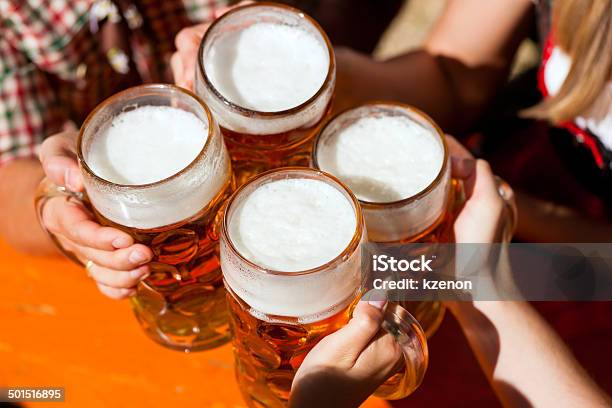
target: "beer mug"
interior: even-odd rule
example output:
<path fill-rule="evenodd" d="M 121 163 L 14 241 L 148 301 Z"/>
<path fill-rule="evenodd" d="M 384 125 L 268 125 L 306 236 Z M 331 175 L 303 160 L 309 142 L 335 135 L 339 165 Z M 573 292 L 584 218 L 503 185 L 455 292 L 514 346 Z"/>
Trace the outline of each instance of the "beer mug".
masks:
<path fill-rule="evenodd" d="M 102 102 L 87 118 L 81 128 L 77 143 L 77 153 L 86 192 L 83 199 L 101 224 L 124 230 L 136 241 L 150 247 L 154 255 L 150 264 L 150 275 L 138 284 L 136 295 L 130 298 L 134 313 L 148 337 L 166 347 L 184 351 L 208 349 L 226 343 L 230 337 L 225 296 L 218 256 L 218 239 L 222 208 L 233 188 L 230 160 L 218 127 L 209 110 L 200 99 L 186 90 L 170 85 L 153 84 L 134 87 L 119 93 Z M 151 157 L 164 158 L 152 164 Z"/>
<path fill-rule="evenodd" d="M 222 268 L 230 312 L 237 379 L 249 407 L 283 407 L 287 404 L 294 375 L 308 352 L 324 337 L 348 323 L 353 308 L 362 296 L 362 246 L 368 240 L 362 211 L 356 198 L 340 181 L 325 173 L 311 169 L 294 167 L 269 171 L 254 178 L 237 190 L 229 202 L 224 217 L 220 243 Z M 419 324 L 410 314 L 396 304 L 388 304 L 383 328 L 393 335 L 404 351 L 404 359 L 398 361 L 393 374 L 374 394 L 389 399 L 403 398 L 417 388 L 425 373 L 428 361 L 426 337 Z"/>
<path fill-rule="evenodd" d="M 211 24 L 200 45 L 195 78 L 195 91 L 210 108 L 218 121 L 231 157 L 238 186 L 252 176 L 270 169 L 286 166 L 308 166 L 313 138 L 324 118 L 329 114 L 335 82 L 335 59 L 332 47 L 325 33 L 314 20 L 300 11 L 286 5 L 270 3 L 257 3 L 234 8 Z"/>
<path fill-rule="evenodd" d="M 363 210 L 370 240 L 379 243 L 426 243 L 449 242 L 453 240 L 452 228 L 455 213 L 462 200 L 461 184 L 450 177 L 450 158 L 444 135 L 437 125 L 425 114 L 409 106 L 391 102 L 380 102 L 367 104 L 341 113 L 324 125 L 316 139 L 312 157 L 312 166 L 333 174 L 345 183 L 356 195 Z M 442 303 L 437 301 L 429 302 L 403 301 L 402 305 L 416 317 L 429 337 L 436 331 L 444 316 L 445 309 Z"/>

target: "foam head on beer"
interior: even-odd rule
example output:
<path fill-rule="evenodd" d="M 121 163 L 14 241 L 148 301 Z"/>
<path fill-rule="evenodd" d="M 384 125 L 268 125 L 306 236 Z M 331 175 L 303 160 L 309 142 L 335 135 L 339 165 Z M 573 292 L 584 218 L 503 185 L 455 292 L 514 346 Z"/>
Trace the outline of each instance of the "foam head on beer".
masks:
<path fill-rule="evenodd" d="M 330 104 L 335 84 L 335 63 L 332 49 L 324 32 L 307 16 L 295 9 L 271 3 L 256 3 L 237 8 L 217 19 L 207 32 L 202 43 L 195 83 L 196 92 L 212 110 L 221 127 L 234 132 L 251 135 L 272 135 L 314 126 L 326 113 Z"/>
<path fill-rule="evenodd" d="M 261 112 L 276 112 L 291 109 L 307 101 L 320 89 L 326 78 L 330 62 L 326 45 L 313 34 L 299 27 L 278 24 L 271 22 L 258 22 L 243 30 L 230 32 L 220 37 L 213 46 L 203 64 L 213 85 L 227 100 L 239 106 Z"/>
<path fill-rule="evenodd" d="M 234 292 L 256 312 L 261 312 L 269 315 L 290 316 L 316 320 L 328 313 L 332 314 L 336 306 L 346 306 L 347 299 L 354 299 L 356 290 L 359 286 L 359 265 L 354 263 L 349 267 L 324 269 L 313 274 L 299 275 L 294 273 L 321 267 L 338 257 L 347 247 L 352 240 L 357 227 L 356 211 L 351 201 L 337 188 L 323 181 L 305 178 L 289 178 L 270 182 L 259 186 L 240 201 L 236 208 L 232 209 L 228 230 L 230 239 L 240 255 L 258 266 L 276 272 L 272 273 L 254 273 L 227 261 L 227 257 L 222 248 L 222 267 L 226 281 Z"/>
<path fill-rule="evenodd" d="M 305 179 L 285 179 L 265 184 L 249 195 L 234 214 L 230 228 L 231 239 L 239 252 L 246 258 L 264 268 L 280 271 L 292 272 L 306 270 L 318 267 L 334 259 L 345 249 L 352 238 L 356 227 L 355 215 L 350 203 L 337 189 L 321 181 Z"/>
<path fill-rule="evenodd" d="M 88 189 L 88 193 L 98 212 L 112 221 L 125 226 L 146 229 L 156 228 L 184 220 L 194 215 L 211 201 L 230 176 L 229 161 L 220 138 L 214 138 L 209 145 L 209 155 L 201 156 L 209 135 L 209 124 L 204 114 L 199 116 L 189 110 L 168 106 L 143 105 L 120 113 L 107 120 L 103 121 L 104 113 L 95 117 L 101 123 L 96 131 L 87 132 L 82 142 L 85 162 L 95 175 L 113 184 L 98 183 L 95 188 Z M 146 185 L 159 182 L 151 187 Z"/>
<path fill-rule="evenodd" d="M 448 202 L 450 187 L 450 168 L 443 134 L 429 118 L 411 107 L 391 102 L 382 102 L 363 105 L 341 113 L 325 126 L 318 137 L 314 151 L 313 165 L 334 175 L 347 184 L 361 201 L 369 238 L 376 242 L 389 242 L 413 238 L 434 224 L 443 214 Z"/>
<path fill-rule="evenodd" d="M 360 118 L 321 141 L 317 147 L 317 157 L 319 168 L 333 174 L 346 183 L 360 200 L 380 203 L 396 201 L 414 196 L 429 186 L 439 174 L 444 158 L 444 149 L 436 135 L 430 130 L 408 116 L 396 115 L 387 116 L 365 116 Z"/>
<path fill-rule="evenodd" d="M 107 128 L 92 141 L 87 158 L 88 165 L 98 176 L 117 184 L 138 185 L 156 182 L 174 175 L 189 165 L 201 151 L 206 141 L 208 132 L 208 124 L 203 122 L 194 114 L 177 108 L 166 106 L 144 106 L 133 110 L 124 112 L 115 117 Z"/>

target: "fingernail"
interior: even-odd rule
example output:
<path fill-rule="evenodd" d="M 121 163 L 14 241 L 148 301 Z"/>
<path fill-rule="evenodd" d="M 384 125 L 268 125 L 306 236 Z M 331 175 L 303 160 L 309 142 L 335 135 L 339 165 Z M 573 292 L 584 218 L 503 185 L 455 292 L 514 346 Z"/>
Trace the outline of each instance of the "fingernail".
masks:
<path fill-rule="evenodd" d="M 135 264 L 139 264 L 147 260 L 147 255 L 143 253 L 144 252 L 137 250 L 135 250 L 130 253 L 129 257 L 129 261 Z"/>
<path fill-rule="evenodd" d="M 66 187 L 71 190 L 73 190 L 73 186 L 71 184 L 71 175 L 70 177 L 71 170 L 68 168 L 66 168 L 64 174 L 64 181 L 65 187 Z"/>
<path fill-rule="evenodd" d="M 134 279 L 139 278 L 140 280 L 144 280 L 145 278 L 149 276 L 149 272 L 148 268 L 144 267 L 142 267 L 131 271 L 130 274 Z"/>
<path fill-rule="evenodd" d="M 129 246 L 131 242 L 130 238 L 126 237 L 119 237 L 112 241 L 112 243 L 113 247 L 118 248 L 116 249 L 124 248 Z"/>
<path fill-rule="evenodd" d="M 388 302 L 385 300 L 368 300 L 368 304 L 380 310 L 382 310 L 386 304 Z"/>
<path fill-rule="evenodd" d="M 65 174 L 65 183 L 67 188 L 72 191 L 77 191 L 78 189 L 78 178 L 79 176 L 74 170 L 70 169 L 66 169 Z"/>

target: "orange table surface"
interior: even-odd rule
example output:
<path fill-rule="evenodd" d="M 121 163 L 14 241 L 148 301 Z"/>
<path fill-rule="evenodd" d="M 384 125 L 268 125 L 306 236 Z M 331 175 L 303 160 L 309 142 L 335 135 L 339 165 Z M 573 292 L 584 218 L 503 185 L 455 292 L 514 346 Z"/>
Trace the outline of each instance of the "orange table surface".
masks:
<path fill-rule="evenodd" d="M 245 406 L 234 378 L 231 346 L 227 345 L 211 351 L 186 353 L 168 350 L 149 340 L 140 329 L 126 301 L 113 301 L 101 295 L 82 269 L 61 258 L 39 258 L 18 253 L 0 240 L 0 386 L 56 386 L 65 388 L 65 403 L 24 403 L 24 405 L 46 407 L 62 405 L 93 408 L 98 407 L 116 407 L 163 406 L 232 408 Z M 370 408 L 381 408 L 390 406 L 384 401 L 371 397 L 363 406 Z"/>

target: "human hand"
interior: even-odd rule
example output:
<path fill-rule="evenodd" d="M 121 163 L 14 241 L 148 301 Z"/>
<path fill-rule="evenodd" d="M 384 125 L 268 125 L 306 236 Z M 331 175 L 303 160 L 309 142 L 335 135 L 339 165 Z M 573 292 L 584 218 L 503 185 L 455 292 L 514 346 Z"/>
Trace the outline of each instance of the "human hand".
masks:
<path fill-rule="evenodd" d="M 289 406 L 295 408 L 318 406 L 357 407 L 364 401 L 390 376 L 404 363 L 402 348 L 391 335 L 381 329 L 386 301 L 360 301 L 347 325 L 322 339 L 308 354 L 297 371 L 293 381 Z"/>
<path fill-rule="evenodd" d="M 466 200 L 455 220 L 454 227 L 455 239 L 457 243 L 489 244 L 508 241 L 512 234 L 513 223 L 516 218 L 513 191 L 507 184 L 494 176 L 488 163 L 483 160 L 476 160 L 459 142 L 447 135 L 447 141 L 451 155 L 452 168 L 451 172 L 453 177 L 463 181 Z M 502 247 L 491 245 L 457 245 L 455 257 L 455 273 L 459 279 L 475 275 L 488 278 L 479 280 L 479 290 L 493 295 L 498 289 L 497 285 L 502 285 L 507 293 L 515 288 L 514 279 L 506 252 Z M 445 302 L 446 306 L 455 314 L 465 302 Z"/>
<path fill-rule="evenodd" d="M 173 53 L 170 61 L 175 83 L 177 85 L 190 90 L 194 91 L 194 80 L 200 43 L 205 34 L 212 22 L 212 21 L 184 28 L 180 31 L 175 38 L 175 44 L 177 51 Z M 215 19 L 220 17 L 231 9 L 251 3 L 253 1 L 243 1 L 238 4 L 233 6 L 220 8 L 215 14 Z"/>
<path fill-rule="evenodd" d="M 137 283 L 148 276 L 149 268 L 146 264 L 150 261 L 153 255 L 149 248 L 141 244 L 136 244 L 130 235 L 118 229 L 102 226 L 95 221 L 91 213 L 79 200 L 66 196 L 51 197 L 44 205 L 40 215 L 42 225 L 56 237 L 61 246 L 67 251 L 71 252 L 82 262 L 88 265 L 87 269 L 90 276 L 95 280 L 100 292 L 113 299 L 125 298 L 134 294 Z M 76 132 L 65 132 L 47 138 L 42 144 L 39 157 L 48 180 L 73 192 L 83 192 L 83 182 L 76 158 L 75 150 Z"/>
<path fill-rule="evenodd" d="M 455 238 L 457 243 L 488 243 L 499 242 L 503 240 L 508 215 L 504 210 L 506 205 L 500 194 L 496 180 L 488 162 L 473 157 L 465 147 L 448 135 L 447 141 L 451 155 L 451 162 L 452 166 L 451 173 L 453 177 L 462 181 L 466 197 L 466 201 L 456 218 L 454 225 Z M 507 187 L 508 200 L 512 199 L 512 190 Z"/>

